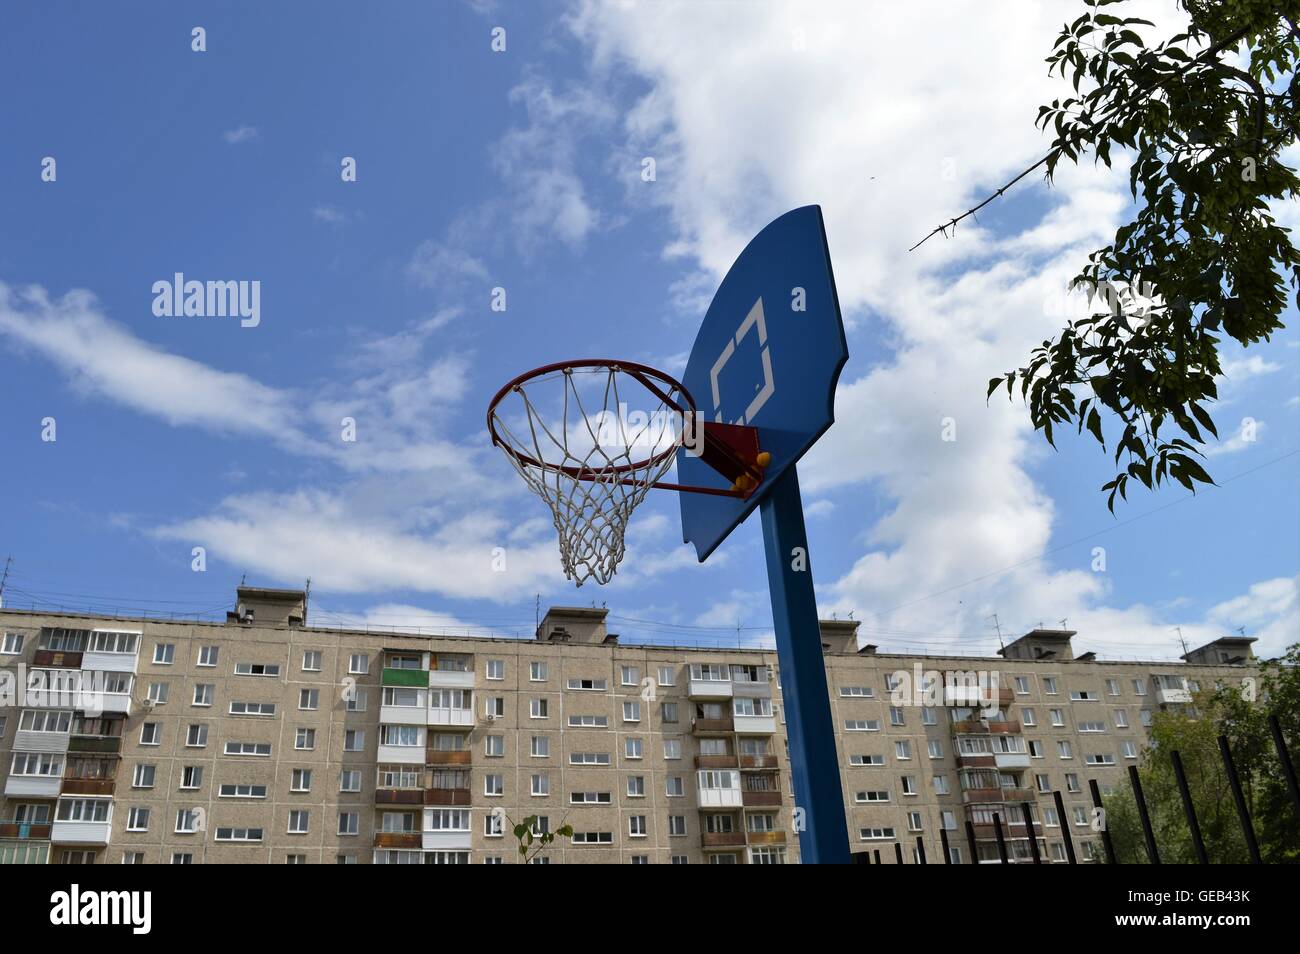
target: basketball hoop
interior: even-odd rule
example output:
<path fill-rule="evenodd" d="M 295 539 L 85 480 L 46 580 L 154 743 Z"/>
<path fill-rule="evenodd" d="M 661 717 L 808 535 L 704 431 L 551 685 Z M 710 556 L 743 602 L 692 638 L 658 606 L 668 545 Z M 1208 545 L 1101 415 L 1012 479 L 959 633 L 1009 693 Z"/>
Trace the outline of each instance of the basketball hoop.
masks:
<path fill-rule="evenodd" d="M 625 553 L 625 530 L 632 513 L 652 488 L 747 498 L 759 485 L 771 456 L 759 452 L 754 428 L 703 421 L 697 414 L 694 399 L 680 382 L 663 372 L 641 364 L 603 359 L 587 359 L 551 364 L 519 375 L 501 388 L 489 404 L 486 423 L 493 443 L 501 448 L 529 488 L 548 504 L 559 538 L 561 559 L 566 576 L 580 587 L 589 578 L 605 585 L 614 575 Z M 732 482 L 729 488 L 686 486 L 662 481 L 681 447 L 702 458 Z"/>

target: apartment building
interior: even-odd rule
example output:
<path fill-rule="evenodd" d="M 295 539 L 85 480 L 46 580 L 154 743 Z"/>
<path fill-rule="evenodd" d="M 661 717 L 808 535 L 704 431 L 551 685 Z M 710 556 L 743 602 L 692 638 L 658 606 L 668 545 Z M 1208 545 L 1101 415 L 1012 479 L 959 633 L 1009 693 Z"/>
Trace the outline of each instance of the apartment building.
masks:
<path fill-rule="evenodd" d="M 312 628 L 303 591 L 241 587 L 225 623 L 109 618 L 0 609 L 0 863 L 517 863 L 513 821 L 536 815 L 538 829 L 574 828 L 537 858 L 538 863 L 793 863 L 799 854 L 776 655 L 765 650 L 689 649 L 623 643 L 607 630 L 604 609 L 549 609 L 533 639 L 423 636 Z M 902 844 L 911 861 L 920 835 L 931 863 L 942 861 L 939 830 L 946 828 L 954 861 L 971 862 L 965 822 L 972 822 L 980 862 L 998 859 L 992 813 L 1000 813 L 1012 859 L 1029 860 L 1031 834 L 1046 860 L 1065 861 L 1061 831 L 1070 829 L 1082 861 L 1097 852 L 1089 817 L 1088 780 L 1111 788 L 1139 755 L 1151 717 L 1161 707 L 1190 705 L 1196 689 L 1254 675 L 1250 639 L 1232 636 L 1199 648 L 1179 662 L 1118 662 L 1071 654 L 1071 631 L 1035 629 L 993 657 L 979 659 L 885 654 L 859 644 L 856 622 L 822 621 L 822 636 L 851 839 L 856 851 Z M 1024 800 L 1034 805 L 1032 834 L 1017 809 Z M 1057 817 L 1053 791 L 1063 793 L 1067 817 Z"/>

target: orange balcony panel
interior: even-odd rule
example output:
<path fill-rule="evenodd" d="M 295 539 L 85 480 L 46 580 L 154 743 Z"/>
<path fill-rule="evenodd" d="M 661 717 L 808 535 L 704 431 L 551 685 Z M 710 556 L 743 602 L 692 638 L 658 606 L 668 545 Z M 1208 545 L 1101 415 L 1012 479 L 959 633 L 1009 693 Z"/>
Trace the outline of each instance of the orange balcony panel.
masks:
<path fill-rule="evenodd" d="M 34 824 L 13 822 L 15 823 L 0 823 L 0 838 L 18 839 L 49 840 L 51 832 L 51 824 Z"/>
<path fill-rule="evenodd" d="M 695 768 L 700 769 L 738 768 L 738 757 L 732 753 L 728 755 L 695 755 Z"/>
<path fill-rule="evenodd" d="M 982 767 L 996 767 L 995 759 L 993 753 L 969 754 L 963 754 L 959 753 L 957 756 L 957 763 L 959 767 L 975 768 Z"/>
<path fill-rule="evenodd" d="M 692 733 L 697 735 L 718 734 L 728 734 L 734 732 L 734 720 L 730 717 L 718 719 L 692 719 Z"/>
<path fill-rule="evenodd" d="M 81 652 L 71 651 L 60 651 L 44 649 L 38 649 L 34 654 L 33 666 L 48 666 L 54 668 L 81 668 L 83 655 Z"/>
<path fill-rule="evenodd" d="M 420 832 L 377 832 L 374 838 L 374 847 L 392 849 L 420 850 L 422 846 L 422 836 Z"/>
<path fill-rule="evenodd" d="M 742 790 L 742 802 L 745 807 L 779 807 L 782 803 L 782 793 L 778 791 L 758 791 Z"/>
<path fill-rule="evenodd" d="M 751 845 L 784 845 L 786 842 L 786 833 L 782 831 L 752 832 L 748 832 L 748 843 Z"/>
<path fill-rule="evenodd" d="M 739 759 L 739 767 L 742 769 L 777 769 L 779 766 L 778 761 L 778 757 L 774 755 L 741 755 Z"/>
<path fill-rule="evenodd" d="M 989 732 L 993 734 L 1021 734 L 1021 723 L 1017 720 L 1008 720 L 1006 721 L 991 721 L 987 723 Z"/>
<path fill-rule="evenodd" d="M 421 805 L 424 801 L 424 792 L 419 789 L 380 789 L 375 790 L 375 804 Z"/>
<path fill-rule="evenodd" d="M 431 766 L 442 765 L 470 765 L 472 752 L 468 749 L 462 750 L 437 750 L 429 749 L 426 753 L 426 764 Z"/>
<path fill-rule="evenodd" d="M 471 794 L 469 788 L 431 788 L 424 791 L 424 804 L 428 805 L 451 806 L 467 806 L 471 804 Z"/>
<path fill-rule="evenodd" d="M 742 847 L 746 844 L 745 833 L 741 831 L 723 833 L 715 832 L 702 832 L 701 837 L 701 843 L 704 848 L 731 848 Z"/>
<path fill-rule="evenodd" d="M 61 793 L 65 795 L 106 796 L 113 796 L 115 789 L 115 781 L 111 779 L 87 779 L 65 778 L 62 783 Z"/>

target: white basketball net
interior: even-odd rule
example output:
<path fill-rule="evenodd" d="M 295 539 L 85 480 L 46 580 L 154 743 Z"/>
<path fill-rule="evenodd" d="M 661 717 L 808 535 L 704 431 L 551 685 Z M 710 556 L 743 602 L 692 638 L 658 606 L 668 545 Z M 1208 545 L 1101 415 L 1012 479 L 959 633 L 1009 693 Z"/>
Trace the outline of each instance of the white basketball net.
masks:
<path fill-rule="evenodd" d="M 515 452 L 505 454 L 530 488 L 548 504 L 559 539 L 561 559 L 566 576 L 579 587 L 590 578 L 603 585 L 613 578 L 625 552 L 624 535 L 629 518 L 651 488 L 673 466 L 672 450 L 681 435 L 681 413 L 617 366 L 564 368 L 520 383 L 491 412 L 500 440 Z M 620 383 L 640 400 L 631 413 L 620 395 Z M 681 391 L 657 377 L 654 382 L 669 398 L 678 399 Z"/>

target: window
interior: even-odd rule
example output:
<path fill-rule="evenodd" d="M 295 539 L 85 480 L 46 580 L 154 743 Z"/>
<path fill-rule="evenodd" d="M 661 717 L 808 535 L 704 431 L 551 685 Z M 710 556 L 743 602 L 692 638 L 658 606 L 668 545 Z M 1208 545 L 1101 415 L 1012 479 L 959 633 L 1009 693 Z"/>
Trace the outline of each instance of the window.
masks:
<path fill-rule="evenodd" d="M 868 790 L 866 791 L 860 791 L 855 793 L 855 801 L 859 803 L 886 803 L 890 801 L 890 792 L 883 790 Z"/>
<path fill-rule="evenodd" d="M 21 654 L 24 642 L 25 634 L 21 633 L 7 632 L 3 634 L 3 640 L 0 644 L 0 653 L 8 655 L 16 655 Z"/>
<path fill-rule="evenodd" d="M 906 796 L 914 796 L 918 794 L 915 783 L 915 778 L 912 776 L 900 776 L 902 794 Z"/>
<path fill-rule="evenodd" d="M 169 694 L 169 683 L 163 682 L 152 682 L 149 685 L 146 697 L 154 706 L 166 704 Z"/>
<path fill-rule="evenodd" d="M 1140 711 L 1140 721 L 1142 726 L 1149 728 L 1152 724 L 1152 714 L 1150 710 L 1144 709 Z"/>
<path fill-rule="evenodd" d="M 485 715 L 490 718 L 503 718 L 505 711 L 505 702 L 504 697 L 490 697 L 485 700 Z"/>
<path fill-rule="evenodd" d="M 646 815 L 633 815 L 629 817 L 629 836 L 636 838 L 646 837 L 647 833 Z"/>
<path fill-rule="evenodd" d="M 660 687 L 669 687 L 674 686 L 675 675 L 673 666 L 659 666 L 657 672 L 657 682 Z"/>
<path fill-rule="evenodd" d="M 1027 744 L 1028 744 L 1029 753 L 1031 758 L 1043 758 L 1042 741 L 1034 740 L 1029 740 Z"/>
<path fill-rule="evenodd" d="M 923 830 L 922 825 L 922 814 L 919 812 L 908 812 L 907 817 L 909 832 L 919 832 Z"/>
<path fill-rule="evenodd" d="M 139 744 L 143 746 L 157 746 L 161 744 L 161 729 L 158 723 L 147 722 L 142 724 Z"/>
<path fill-rule="evenodd" d="M 193 863 L 193 857 L 192 853 L 184 852 L 174 852 L 171 857 L 171 864 L 178 865 L 188 865 Z"/>
<path fill-rule="evenodd" d="M 1057 680 L 1056 677 L 1046 677 L 1043 679 L 1044 693 L 1048 695 L 1054 695 L 1058 694 Z"/>
<path fill-rule="evenodd" d="M 1070 694 L 1072 701 L 1080 702 L 1085 701 L 1097 701 L 1097 695 L 1089 690 L 1073 690 Z"/>
<path fill-rule="evenodd" d="M 177 811 L 175 827 L 175 833 L 195 833 L 197 830 L 198 810 L 182 808 Z"/>
<path fill-rule="evenodd" d="M 299 710 L 311 711 L 319 708 L 319 689 L 301 689 L 299 697 Z"/>
<path fill-rule="evenodd" d="M 543 797 L 550 795 L 549 786 L 549 777 L 545 772 L 531 775 L 531 795 L 535 797 Z"/>
<path fill-rule="evenodd" d="M 276 711 L 275 703 L 237 702 L 231 701 L 229 708 L 230 715 L 274 716 Z"/>
<path fill-rule="evenodd" d="M 645 785 L 643 776 L 629 776 L 627 779 L 627 793 L 628 797 L 640 798 L 645 796 Z"/>
<path fill-rule="evenodd" d="M 1116 728 L 1127 728 L 1129 724 L 1126 710 L 1122 709 L 1114 709 L 1114 723 Z"/>
<path fill-rule="evenodd" d="M 215 840 L 231 842 L 261 842 L 263 838 L 263 829 L 259 828 L 237 827 L 218 827 L 215 831 Z M 291 860 L 300 856 L 288 855 L 290 863 L 304 863 Z"/>
<path fill-rule="evenodd" d="M 1073 773 L 1067 773 L 1066 777 L 1067 787 L 1067 791 L 1071 793 L 1079 793 L 1081 790 L 1077 774 Z"/>
<path fill-rule="evenodd" d="M 548 700 L 544 698 L 534 698 L 530 700 L 530 718 L 539 719 L 545 719 L 549 717 L 549 713 Z"/>
<path fill-rule="evenodd" d="M 503 680 L 505 677 L 505 665 L 504 660 L 486 660 L 486 678 L 494 681 Z"/>
<path fill-rule="evenodd" d="M 866 686 L 842 686 L 839 690 L 840 696 L 844 698 L 865 698 L 869 699 L 874 698 L 874 688 Z"/>
<path fill-rule="evenodd" d="M 23 711 L 19 718 L 19 727 L 20 731 L 51 733 L 66 733 L 70 731 L 72 720 L 72 712 L 68 710 L 52 710 L 28 709 Z"/>
<path fill-rule="evenodd" d="M 643 758 L 643 744 L 641 738 L 627 738 L 625 741 L 625 758 L 634 760 Z"/>
<path fill-rule="evenodd" d="M 1121 745 L 1123 757 L 1126 759 L 1136 759 L 1138 754 L 1136 744 L 1130 741 L 1123 741 Z"/>
<path fill-rule="evenodd" d="M 208 726 L 205 724 L 192 724 L 187 727 L 186 746 L 189 747 L 201 748 L 206 746 L 208 737 Z"/>
<path fill-rule="evenodd" d="M 289 813 L 288 834 L 306 834 L 309 832 L 310 814 L 307 810 L 291 810 Z"/>
<path fill-rule="evenodd" d="M 125 865 L 144 865 L 144 852 L 124 852 L 122 862 Z"/>
<path fill-rule="evenodd" d="M 360 770 L 342 770 L 340 774 L 340 779 L 339 792 L 361 792 L 362 776 Z"/>
<path fill-rule="evenodd" d="M 1115 759 L 1113 754 L 1107 753 L 1086 754 L 1085 761 L 1087 765 L 1094 766 L 1111 766 L 1115 764 Z"/>
<path fill-rule="evenodd" d="M 1061 759 L 1070 759 L 1073 757 L 1072 752 L 1072 747 L 1070 742 L 1065 740 L 1061 740 L 1057 742 L 1058 752 L 1058 757 Z"/>
<path fill-rule="evenodd" d="M 201 667 L 214 667 L 218 665 L 219 650 L 219 646 L 204 646 L 200 648 L 197 665 Z"/>
<path fill-rule="evenodd" d="M 537 682 L 543 682 L 547 680 L 548 676 L 548 664 L 544 661 L 534 661 L 530 663 L 530 681 Z"/>
<path fill-rule="evenodd" d="M 312 771 L 309 769 L 293 769 L 292 771 L 290 791 L 298 793 L 309 792 L 311 788 Z"/>
<path fill-rule="evenodd" d="M 215 688 L 214 684 L 195 684 L 193 688 L 193 698 L 192 705 L 198 707 L 210 707 L 213 703 Z"/>
<path fill-rule="evenodd" d="M 942 742 L 938 740 L 929 740 L 927 743 L 928 755 L 930 759 L 941 759 L 943 756 Z"/>
<path fill-rule="evenodd" d="M 344 694 L 346 710 L 350 712 L 366 712 L 368 703 L 368 691 L 362 688 L 353 687 Z"/>
<path fill-rule="evenodd" d="M 369 658 L 368 654 L 358 653 L 350 655 L 348 673 L 356 675 L 363 675 L 369 673 Z"/>
<path fill-rule="evenodd" d="M 876 754 L 851 754 L 849 758 L 850 765 L 857 766 L 884 766 L 884 756 Z"/>
<path fill-rule="evenodd" d="M 851 719 L 845 720 L 844 727 L 845 731 L 851 731 L 874 732 L 880 731 L 881 726 L 879 720 L 873 719 Z"/>
<path fill-rule="evenodd" d="M 1050 780 L 1048 775 L 1044 774 L 1035 774 L 1036 790 L 1041 793 L 1046 793 L 1050 792 Z"/>
<path fill-rule="evenodd" d="M 611 804 L 611 792 L 572 792 L 570 796 L 570 802 L 575 805 L 584 804 Z"/>
<path fill-rule="evenodd" d="M 140 637 L 140 633 L 133 633 L 97 630 L 91 632 L 87 649 L 91 652 L 129 655 L 136 654 Z"/>
<path fill-rule="evenodd" d="M 1108 694 L 1112 696 L 1118 696 L 1120 693 L 1119 681 L 1114 678 L 1108 678 L 1105 680 Z"/>
<path fill-rule="evenodd" d="M 359 832 L 359 813 L 355 812 L 339 812 L 337 834 L 341 836 L 356 836 Z"/>
<path fill-rule="evenodd" d="M 221 784 L 218 793 L 220 798 L 242 798 L 263 799 L 267 797 L 267 785 L 241 784 Z"/>
<path fill-rule="evenodd" d="M 133 788 L 144 789 L 149 789 L 154 787 L 156 774 L 156 766 L 149 764 L 137 764 L 134 769 L 133 776 Z M 17 774 L 16 768 L 14 774 Z"/>
<path fill-rule="evenodd" d="M 572 678 L 567 681 L 567 687 L 569 690 L 584 691 L 606 691 L 607 687 L 607 681 L 603 679 L 594 679 Z"/>
<path fill-rule="evenodd" d="M 351 752 L 360 752 L 364 751 L 365 745 L 365 731 L 358 729 L 349 729 L 345 730 L 344 743 L 344 751 Z"/>
<path fill-rule="evenodd" d="M 1106 729 L 1104 722 L 1093 720 L 1088 721 L 1082 721 L 1078 723 L 1077 728 L 1080 733 L 1104 733 Z"/>
<path fill-rule="evenodd" d="M 684 784 L 682 776 L 668 776 L 666 779 L 666 797 L 684 797 Z"/>
<path fill-rule="evenodd" d="M 202 786 L 203 772 L 203 766 L 183 766 L 179 788 L 182 790 L 193 790 L 198 789 Z"/>
<path fill-rule="evenodd" d="M 170 665 L 174 662 L 175 645 L 159 643 L 155 644 L 153 662 L 158 665 Z"/>
<path fill-rule="evenodd" d="M 549 742 L 549 738 L 544 736 L 531 736 L 530 750 L 531 756 L 537 758 L 549 758 L 550 754 Z"/>
<path fill-rule="evenodd" d="M 147 832 L 149 827 L 150 809 L 143 807 L 131 807 L 128 813 L 127 830 L 134 832 Z"/>
<path fill-rule="evenodd" d="M 383 746 L 404 747 L 418 747 L 424 745 L 424 730 L 418 726 L 383 724 L 380 728 L 379 744 Z"/>
<path fill-rule="evenodd" d="M 235 665 L 235 674 L 239 675 L 278 678 L 280 671 L 279 664 L 263 663 L 236 663 Z"/>
<path fill-rule="evenodd" d="M 907 760 L 911 759 L 911 745 L 909 740 L 900 740 L 895 742 L 895 754 L 897 759 L 902 760 Z"/>
<path fill-rule="evenodd" d="M 295 749 L 300 750 L 313 750 L 315 747 L 315 738 L 316 730 L 312 728 L 297 728 L 295 736 Z"/>
<path fill-rule="evenodd" d="M 899 707 L 891 706 L 889 710 L 890 722 L 891 726 L 902 726 L 905 724 L 903 710 Z"/>
<path fill-rule="evenodd" d="M 1050 827 L 1059 827 L 1059 818 L 1056 811 L 1053 807 L 1044 806 L 1042 810 L 1043 814 L 1043 821 L 1045 826 Z"/>
<path fill-rule="evenodd" d="M 225 743 L 224 752 L 226 756 L 244 756 L 271 757 L 271 743 L 266 743 L 229 741 Z"/>
<path fill-rule="evenodd" d="M 1027 695 L 1029 692 L 1029 681 L 1027 677 L 1023 676 L 1016 676 L 1014 679 L 1015 692 L 1020 695 Z"/>
<path fill-rule="evenodd" d="M 894 836 L 894 829 L 891 827 L 874 827 L 870 828 L 861 828 L 859 831 L 860 840 L 866 841 L 887 840 L 893 840 Z"/>
<path fill-rule="evenodd" d="M 503 778 L 502 774 L 488 774 L 484 776 L 484 794 L 487 796 L 502 796 L 504 791 Z"/>
<path fill-rule="evenodd" d="M 928 706 L 924 706 L 921 711 L 922 721 L 922 725 L 932 726 L 937 724 L 937 719 L 936 710 L 932 707 Z"/>
<path fill-rule="evenodd" d="M 687 834 L 686 820 L 685 816 L 677 815 L 670 815 L 668 818 L 668 832 L 669 836 L 681 837 Z"/>
<path fill-rule="evenodd" d="M 951 831 L 957 828 L 956 816 L 953 811 L 943 810 L 941 813 L 941 825 L 943 829 Z"/>
<path fill-rule="evenodd" d="M 661 721 L 666 724 L 677 724 L 679 721 L 679 709 L 677 703 L 665 702 L 661 704 Z"/>
<path fill-rule="evenodd" d="M 483 833 L 485 837 L 492 838 L 498 838 L 503 836 L 504 832 L 504 818 L 494 810 L 494 811 L 484 816 L 484 826 Z"/>
<path fill-rule="evenodd" d="M 1062 709 L 1049 709 L 1049 716 L 1053 727 L 1063 727 L 1065 723 Z"/>
<path fill-rule="evenodd" d="M 1147 689 L 1145 679 L 1132 679 L 1132 686 L 1135 694 L 1140 697 L 1147 695 Z"/>
<path fill-rule="evenodd" d="M 301 667 L 303 671 L 312 672 L 317 672 L 321 670 L 322 666 L 322 655 L 321 651 L 315 650 L 306 650 L 303 654 L 303 658 Z"/>
<path fill-rule="evenodd" d="M 504 737 L 500 735 L 489 735 L 485 737 L 485 755 L 491 757 L 504 757 Z"/>
<path fill-rule="evenodd" d="M 943 795 L 949 794 L 949 790 L 948 779 L 943 775 L 936 775 L 932 777 L 936 794 Z"/>
<path fill-rule="evenodd" d="M 623 722 L 639 722 L 641 719 L 641 707 L 639 702 L 633 701 L 625 701 L 623 704 Z"/>
<path fill-rule="evenodd" d="M 1035 711 L 1031 708 L 1021 708 L 1021 714 L 1022 722 L 1025 727 L 1033 727 L 1037 725 Z"/>
<path fill-rule="evenodd" d="M 678 739 L 664 739 L 664 756 L 665 760 L 679 760 L 682 758 L 681 751 L 681 741 Z"/>

